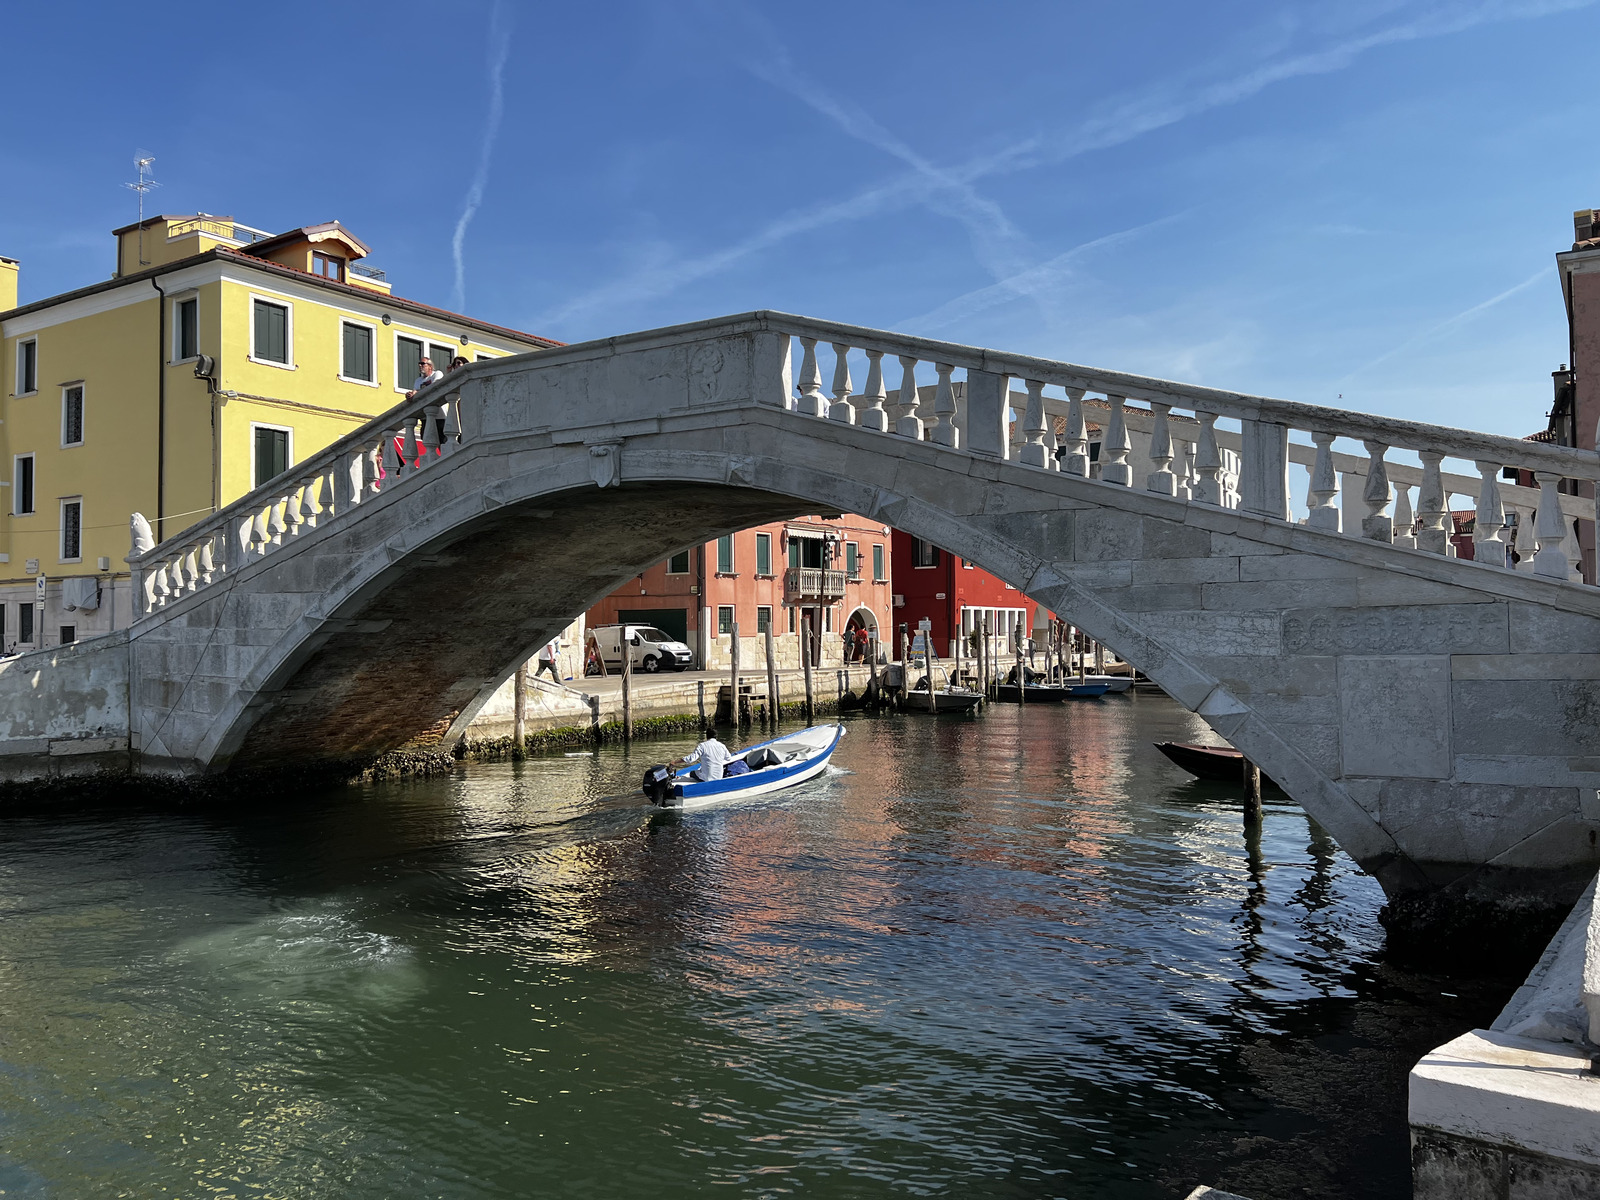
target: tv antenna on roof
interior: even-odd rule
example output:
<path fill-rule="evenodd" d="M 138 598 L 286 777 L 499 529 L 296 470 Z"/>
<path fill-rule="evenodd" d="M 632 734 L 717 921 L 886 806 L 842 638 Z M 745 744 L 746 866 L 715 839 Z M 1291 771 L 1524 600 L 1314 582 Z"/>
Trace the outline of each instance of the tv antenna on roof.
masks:
<path fill-rule="evenodd" d="M 139 175 L 138 181 L 134 183 L 126 183 L 125 187 L 138 193 L 138 258 L 139 266 L 152 265 L 143 258 L 143 238 L 144 234 L 143 211 L 145 193 L 162 185 L 148 177 L 154 161 L 154 156 L 143 150 L 138 150 L 135 162 Z"/>

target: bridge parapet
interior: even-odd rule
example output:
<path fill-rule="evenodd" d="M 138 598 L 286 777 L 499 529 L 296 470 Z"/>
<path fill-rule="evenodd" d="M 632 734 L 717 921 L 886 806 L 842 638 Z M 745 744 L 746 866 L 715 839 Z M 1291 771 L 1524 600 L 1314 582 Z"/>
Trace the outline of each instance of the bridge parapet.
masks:
<path fill-rule="evenodd" d="M 474 364 L 418 394 L 216 514 L 154 547 L 136 538 L 131 556 L 137 611 L 148 615 L 344 517 L 387 487 L 402 487 L 475 438 L 543 425 L 553 428 L 649 421 L 676 410 L 758 403 L 1037 470 L 1061 471 L 1199 506 L 1230 507 L 1273 520 L 1291 521 L 1288 465 L 1298 461 L 1309 470 L 1305 526 L 1442 557 L 1452 555 L 1449 495 L 1476 491 L 1475 564 L 1482 569 L 1507 569 L 1506 537 L 1514 532 L 1519 569 L 1552 581 L 1577 582 L 1572 517 L 1595 518 L 1595 501 L 1561 493 L 1563 480 L 1586 484 L 1600 495 L 1600 456 L 1593 452 L 1215 389 L 777 313 L 759 312 Z M 1098 464 L 1092 465 L 1085 400 L 1100 396 L 1108 410 Z M 1362 485 L 1360 530 L 1342 528 L 1340 477 Z M 606 383 L 607 402 L 590 404 L 600 389 L 557 379 L 584 365 Z M 1237 497 L 1222 487 L 1223 450 L 1236 448 L 1241 463 Z M 591 446 L 597 483 L 615 482 L 611 447 Z M 1148 431 L 1148 463 L 1131 463 L 1130 426 Z M 1506 467 L 1532 472 L 1538 489 L 1509 485 L 1501 479 Z M 917 370 L 930 366 L 938 382 L 926 404 L 917 389 Z M 1479 472 L 1476 480 L 1441 470 L 1445 459 L 1471 461 Z M 1011 379 L 1026 387 L 1013 441 Z M 823 391 L 819 345 L 833 356 L 830 396 Z M 1174 435 L 1173 416 L 1192 413 L 1191 440 Z M 1339 438 L 1361 443 L 1366 459 L 1334 451 Z M 1389 462 L 1393 450 L 1415 451 L 1422 467 Z M 884 359 L 899 370 L 899 387 L 888 391 Z M 865 383 L 857 392 L 851 362 L 865 362 Z M 1309 434 L 1313 447 L 1290 441 L 1291 430 Z M 536 381 L 547 371 L 554 386 L 540 393 Z M 1064 436 L 1056 436 L 1055 415 L 1065 416 Z M 1409 490 L 1419 488 L 1414 517 Z M 956 371 L 966 377 L 958 400 Z"/>

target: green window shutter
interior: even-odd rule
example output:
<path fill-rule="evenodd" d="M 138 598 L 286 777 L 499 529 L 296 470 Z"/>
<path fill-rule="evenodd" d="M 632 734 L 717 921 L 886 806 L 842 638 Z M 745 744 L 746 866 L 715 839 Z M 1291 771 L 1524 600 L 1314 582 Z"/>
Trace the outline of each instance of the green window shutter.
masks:
<path fill-rule="evenodd" d="M 756 573 L 762 575 L 771 575 L 771 540 L 770 535 L 761 534 L 756 537 Z"/>
<path fill-rule="evenodd" d="M 717 569 L 719 573 L 730 573 L 734 572 L 733 539 L 731 534 L 717 539 Z"/>
<path fill-rule="evenodd" d="M 791 537 L 788 543 L 788 565 L 791 567 L 798 567 L 802 565 L 801 556 L 801 540 Z"/>
<path fill-rule="evenodd" d="M 873 560 L 874 580 L 880 581 L 885 578 L 884 567 L 884 547 L 880 545 L 873 545 Z"/>
<path fill-rule="evenodd" d="M 179 324 L 179 358 L 185 359 L 194 357 L 198 354 L 197 299 L 188 299 L 180 302 L 178 306 Z"/>
<path fill-rule="evenodd" d="M 257 300 L 254 307 L 255 321 L 254 357 L 265 361 L 288 364 L 287 337 L 287 309 L 281 306 Z"/>
<path fill-rule="evenodd" d="M 846 550 L 846 562 L 847 574 L 852 578 L 859 577 L 859 553 L 858 546 L 853 543 L 847 543 Z"/>
<path fill-rule="evenodd" d="M 287 455 L 288 434 L 285 430 L 257 429 L 255 446 L 256 454 L 255 464 L 256 468 L 255 485 L 259 486 L 286 471 L 288 466 Z"/>
<path fill-rule="evenodd" d="M 419 376 L 422 351 L 422 342 L 406 337 L 398 337 L 397 341 L 398 375 L 394 386 L 409 390 L 413 382 Z"/>
<path fill-rule="evenodd" d="M 343 328 L 343 374 L 348 378 L 372 382 L 372 330 L 364 326 L 345 324 Z"/>

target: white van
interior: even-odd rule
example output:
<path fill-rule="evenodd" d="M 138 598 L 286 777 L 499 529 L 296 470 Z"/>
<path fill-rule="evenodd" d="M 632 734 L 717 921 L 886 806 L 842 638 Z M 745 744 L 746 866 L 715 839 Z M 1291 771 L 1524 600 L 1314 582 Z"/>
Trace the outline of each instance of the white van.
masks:
<path fill-rule="evenodd" d="M 692 665 L 693 655 L 688 646 L 653 626 L 631 624 L 594 627 L 588 631 L 594 639 L 607 672 L 616 673 L 622 670 L 621 641 L 625 636 L 629 644 L 633 669 L 649 672 L 686 669 Z"/>

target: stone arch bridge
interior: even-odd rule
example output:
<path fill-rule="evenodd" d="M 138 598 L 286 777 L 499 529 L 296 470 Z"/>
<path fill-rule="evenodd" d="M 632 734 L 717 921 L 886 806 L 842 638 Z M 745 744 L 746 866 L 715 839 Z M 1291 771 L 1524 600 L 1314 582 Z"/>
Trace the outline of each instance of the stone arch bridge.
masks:
<path fill-rule="evenodd" d="M 1255 760 L 1394 896 L 1480 892 L 1559 904 L 1600 864 L 1600 591 L 1571 579 L 1571 519 L 1595 511 L 1560 482 L 1600 479 L 1600 455 L 1272 400 L 771 313 L 757 313 L 476 363 L 183 533 L 131 555 L 139 616 L 127 631 L 13 660 L 0 669 L 0 764 L 13 778 L 111 763 L 138 772 L 199 774 L 355 759 L 404 747 L 448 747 L 513 668 L 587 606 L 671 550 L 754 524 L 815 510 L 864 513 L 977 562 L 1116 650 Z M 1451 555 L 1446 496 L 1477 493 L 1476 562 Z M 1307 518 L 1292 520 L 1289 463 L 1308 468 Z M 1534 489 L 1502 482 L 1506 466 L 1537 472 Z M 1387 462 L 1391 448 L 1417 452 L 1421 466 Z M 1513 524 L 1523 569 L 1504 566 Z M 1470 478 L 1443 471 L 1445 458 L 1475 464 Z M 1335 439 L 1353 439 L 1365 454 L 1338 454 Z"/>

